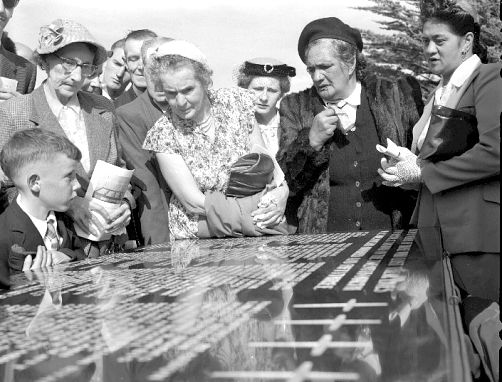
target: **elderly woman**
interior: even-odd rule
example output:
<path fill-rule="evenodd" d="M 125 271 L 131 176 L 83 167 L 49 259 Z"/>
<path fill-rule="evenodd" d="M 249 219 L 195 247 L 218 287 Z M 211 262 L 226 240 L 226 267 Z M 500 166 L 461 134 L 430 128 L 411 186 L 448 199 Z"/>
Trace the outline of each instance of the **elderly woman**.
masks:
<path fill-rule="evenodd" d="M 273 58 L 260 57 L 245 61 L 240 67 L 237 77 L 237 85 L 251 91 L 255 98 L 255 116 L 259 126 L 262 136 L 267 148 L 272 155 L 276 156 L 279 146 L 278 136 L 279 120 L 279 112 L 276 106 L 280 100 L 290 89 L 290 77 L 294 77 L 296 74 L 295 68 L 287 65 Z"/>
<path fill-rule="evenodd" d="M 199 234 L 199 218 L 207 217 L 207 194 L 212 192 L 223 193 L 227 190 L 231 165 L 245 154 L 249 153 L 254 144 L 264 145 L 258 128 L 255 122 L 253 99 L 250 93 L 240 88 L 212 90 L 211 70 L 204 54 L 194 45 L 185 41 L 175 40 L 162 45 L 155 54 L 158 68 L 152 68 L 152 74 L 163 87 L 169 108 L 148 133 L 144 143 L 144 148 L 155 152 L 162 173 L 173 193 L 169 210 L 169 223 L 172 238 L 197 238 Z M 255 218 L 256 225 L 263 227 L 274 226 L 282 220 L 283 209 L 275 217 L 262 220 L 259 212 Z M 280 186 L 269 192 L 276 201 L 275 205 L 287 198 L 287 186 Z M 235 209 L 227 208 L 228 214 L 224 212 L 222 217 L 224 221 Z M 259 198 L 256 202 L 249 213 L 257 209 Z M 230 202 L 223 198 L 220 203 Z"/>
<path fill-rule="evenodd" d="M 474 21 L 474 17 L 457 6 L 436 13 L 427 18 L 423 26 L 424 52 L 432 72 L 441 76 L 441 81 L 428 103 L 420 120 L 413 129 L 413 143 L 411 151 L 402 147 L 384 151 L 391 159 L 382 161 L 383 168 L 379 170 L 386 184 L 393 186 L 419 184 L 420 194 L 415 213 L 419 227 L 440 226 L 445 250 L 450 253 L 458 284 L 466 293 L 499 301 L 500 267 L 500 116 L 502 112 L 502 80 L 500 76 L 501 64 L 481 64 L 486 58 L 486 51 L 479 42 L 480 26 Z"/>
<path fill-rule="evenodd" d="M 386 138 L 396 139 L 403 147 L 411 144 L 411 131 L 421 112 L 422 102 L 418 83 L 411 77 L 389 80 L 366 73 L 364 58 L 362 54 L 363 44 L 360 32 L 334 17 L 313 20 L 301 32 L 298 43 L 298 52 L 313 82 L 313 87 L 297 93 L 288 94 L 280 103 L 280 147 L 277 158 L 284 172 L 290 191 L 286 214 L 289 222 L 298 226 L 298 233 L 318 233 L 340 231 L 401 228 L 406 227 L 414 205 L 413 193 L 395 189 L 383 185 L 377 173 L 380 158 L 374 148 L 376 143 L 386 142 Z"/>
<path fill-rule="evenodd" d="M 74 198 L 68 213 L 85 235 L 94 233 L 99 241 L 88 241 L 86 247 L 87 256 L 96 256 L 105 251 L 110 243 L 111 234 L 127 224 L 130 219 L 130 208 L 126 201 L 110 216 L 92 200 L 86 200 L 83 195 L 98 159 L 112 164 L 122 166 L 117 143 L 114 109 L 113 104 L 103 97 L 81 91 L 85 81 L 96 73 L 98 66 L 106 60 L 106 51 L 94 38 L 85 27 L 71 20 L 57 19 L 49 25 L 41 27 L 39 37 L 39 44 L 36 51 L 40 67 L 47 73 L 47 79 L 33 93 L 12 99 L 0 105 L 0 120 L 2 127 L 0 134 L 0 148 L 13 133 L 22 129 L 38 127 L 66 135 L 81 151 L 82 159 L 77 170 L 77 178 L 82 188 L 78 197 Z M 92 211 L 100 213 L 105 219 L 105 225 L 101 224 Z M 101 228 L 98 232 L 92 223 Z"/>

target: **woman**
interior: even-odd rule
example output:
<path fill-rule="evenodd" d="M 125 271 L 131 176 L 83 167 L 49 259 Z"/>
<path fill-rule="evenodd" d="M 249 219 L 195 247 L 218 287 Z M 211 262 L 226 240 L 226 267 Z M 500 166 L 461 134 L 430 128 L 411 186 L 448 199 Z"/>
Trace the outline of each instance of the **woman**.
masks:
<path fill-rule="evenodd" d="M 432 72 L 441 76 L 441 81 L 428 103 L 420 120 L 414 127 L 412 151 L 400 147 L 396 156 L 391 156 L 391 161 L 383 160 L 379 172 L 387 184 L 395 186 L 420 183 L 420 196 L 415 211 L 419 227 L 440 226 L 444 248 L 450 255 L 458 284 L 465 292 L 498 301 L 499 297 L 500 227 L 500 115 L 502 111 L 502 81 L 500 77 L 501 64 L 482 64 L 485 53 L 480 44 L 479 38 L 480 28 L 472 16 L 456 6 L 434 14 L 425 21 L 423 28 L 425 54 Z M 445 118 L 435 117 L 441 110 L 449 110 L 453 117 L 458 110 L 468 115 L 460 114 L 465 120 L 470 115 L 475 116 L 473 126 L 476 138 L 472 145 L 453 155 L 444 154 L 447 148 L 437 144 L 441 135 L 440 124 Z M 470 138 L 464 133 L 458 120 L 450 120 L 461 141 L 468 142 Z M 445 144 L 456 144 L 452 140 Z"/>
<path fill-rule="evenodd" d="M 419 122 L 414 126 L 412 151 L 400 147 L 394 148 L 394 154 L 385 151 L 391 160 L 383 159 L 379 172 L 387 184 L 395 186 L 419 184 L 420 192 L 414 215 L 420 227 L 439 227 L 445 252 L 450 256 L 454 280 L 461 292 L 463 320 L 475 349 L 480 355 L 484 369 L 490 380 L 498 380 L 498 356 L 501 345 L 499 334 L 500 326 L 500 312 L 498 304 L 500 297 L 500 118 L 502 111 L 502 93 L 501 64 L 482 64 L 486 53 L 479 41 L 480 28 L 471 15 L 457 6 L 434 13 L 423 24 L 424 50 L 432 72 L 441 76 L 440 84 L 429 101 Z"/>
<path fill-rule="evenodd" d="M 272 155 L 276 156 L 279 145 L 278 136 L 279 120 L 279 112 L 276 106 L 280 100 L 290 89 L 290 77 L 294 77 L 296 74 L 295 68 L 287 65 L 273 58 L 256 58 L 246 61 L 240 66 L 237 78 L 237 85 L 251 91 L 255 98 L 254 102 L 255 106 L 255 117 L 258 123 L 266 147 Z"/>
<path fill-rule="evenodd" d="M 152 69 L 153 78 L 162 85 L 169 105 L 168 110 L 148 133 L 142 148 L 155 151 L 161 171 L 173 193 L 169 209 L 169 221 L 172 238 L 194 238 L 198 237 L 199 215 L 206 215 L 205 203 L 208 191 L 224 192 L 227 187 L 231 165 L 250 150 L 254 144 L 264 145 L 259 130 L 254 122 L 253 101 L 249 93 L 241 89 L 221 89 L 214 91 L 210 89 L 212 72 L 204 55 L 197 47 L 186 41 L 175 40 L 162 45 L 155 54 L 156 67 Z M 275 189 L 270 192 L 275 201 L 270 211 L 265 208 L 258 209 L 254 220 L 258 226 L 274 226 L 282 220 L 283 213 L 285 202 L 287 198 L 287 185 Z"/>
<path fill-rule="evenodd" d="M 99 238 L 96 242 L 87 241 L 86 255 L 97 256 L 108 248 L 111 234 L 124 227 L 130 220 L 129 202 L 125 202 L 110 216 L 93 201 L 86 200 L 83 196 L 97 160 L 102 160 L 112 164 L 122 166 L 117 143 L 114 110 L 112 103 L 103 97 L 81 91 L 85 81 L 96 73 L 98 66 L 106 60 L 106 51 L 94 38 L 85 27 L 71 20 L 57 19 L 49 25 L 41 27 L 39 35 L 39 44 L 36 51 L 39 65 L 47 73 L 47 78 L 33 93 L 12 99 L 0 105 L 0 119 L 2 126 L 0 134 L 0 147 L 2 147 L 11 135 L 16 131 L 28 128 L 39 127 L 65 135 L 82 151 L 82 159 L 77 171 L 77 178 L 82 188 L 78 197 L 74 198 L 68 212 L 85 235 L 94 234 Z M 107 223 L 101 225 L 91 210 L 98 212 L 105 217 Z M 101 228 L 99 233 L 91 222 Z"/>

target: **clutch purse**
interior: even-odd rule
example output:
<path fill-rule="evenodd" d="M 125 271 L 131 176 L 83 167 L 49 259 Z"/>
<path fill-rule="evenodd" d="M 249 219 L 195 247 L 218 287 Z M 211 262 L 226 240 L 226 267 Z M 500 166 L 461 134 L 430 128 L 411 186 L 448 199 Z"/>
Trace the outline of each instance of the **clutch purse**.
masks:
<path fill-rule="evenodd" d="M 253 195 L 261 191 L 273 180 L 274 164 L 272 159 L 269 155 L 260 153 L 250 153 L 241 157 L 231 166 L 228 184 L 226 192 L 226 196 L 235 197 L 243 197 Z"/>
<path fill-rule="evenodd" d="M 479 140 L 479 134 L 477 128 L 477 120 L 476 116 L 465 112 L 443 106 L 434 105 L 432 109 L 429 128 L 422 146 L 419 157 L 426 160 L 433 162 L 443 161 L 462 154 L 474 146 Z"/>

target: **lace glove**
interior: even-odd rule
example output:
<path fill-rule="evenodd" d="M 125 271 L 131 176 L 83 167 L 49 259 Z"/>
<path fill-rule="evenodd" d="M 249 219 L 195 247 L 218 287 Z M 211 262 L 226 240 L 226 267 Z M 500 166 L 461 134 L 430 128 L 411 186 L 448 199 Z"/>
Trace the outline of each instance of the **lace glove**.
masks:
<path fill-rule="evenodd" d="M 387 186 L 396 187 L 406 184 L 415 183 L 420 183 L 422 178 L 421 174 L 420 161 L 417 156 L 409 152 L 404 156 L 403 160 L 397 161 L 393 158 L 389 163 L 386 159 L 382 160 L 382 168 L 377 171 L 384 180 L 382 183 Z"/>

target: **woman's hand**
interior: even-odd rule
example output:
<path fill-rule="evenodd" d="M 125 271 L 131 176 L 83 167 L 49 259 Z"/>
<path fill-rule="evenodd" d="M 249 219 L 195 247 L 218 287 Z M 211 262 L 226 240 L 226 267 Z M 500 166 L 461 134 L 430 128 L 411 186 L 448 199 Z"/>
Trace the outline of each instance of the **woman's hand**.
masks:
<path fill-rule="evenodd" d="M 71 202 L 69 210 L 66 212 L 71 216 L 75 223 L 84 233 L 92 235 L 99 238 L 105 233 L 105 229 L 97 215 L 98 213 L 104 221 L 110 221 L 110 218 L 106 210 L 93 199 L 89 200 L 81 197 L 74 197 Z"/>
<path fill-rule="evenodd" d="M 256 225 L 260 228 L 265 228 L 272 227 L 282 222 L 283 219 L 287 201 L 289 194 L 289 188 L 285 182 L 278 187 L 267 192 L 262 196 L 258 205 L 258 209 L 252 212 L 251 215 Z"/>
<path fill-rule="evenodd" d="M 129 206 L 129 203 L 124 200 L 121 204 L 116 210 L 109 214 L 108 224 L 105 224 L 103 227 L 106 233 L 111 234 L 117 234 L 121 233 L 120 231 L 128 225 L 131 219 L 131 210 Z"/>
<path fill-rule="evenodd" d="M 408 155 L 401 160 L 401 158 L 391 158 L 389 162 L 386 158 L 382 158 L 381 163 L 382 168 L 377 170 L 380 175 L 384 180 L 381 184 L 388 186 L 397 187 L 409 184 L 421 183 L 421 170 L 418 163 L 417 156 L 410 152 L 412 155 Z"/>

